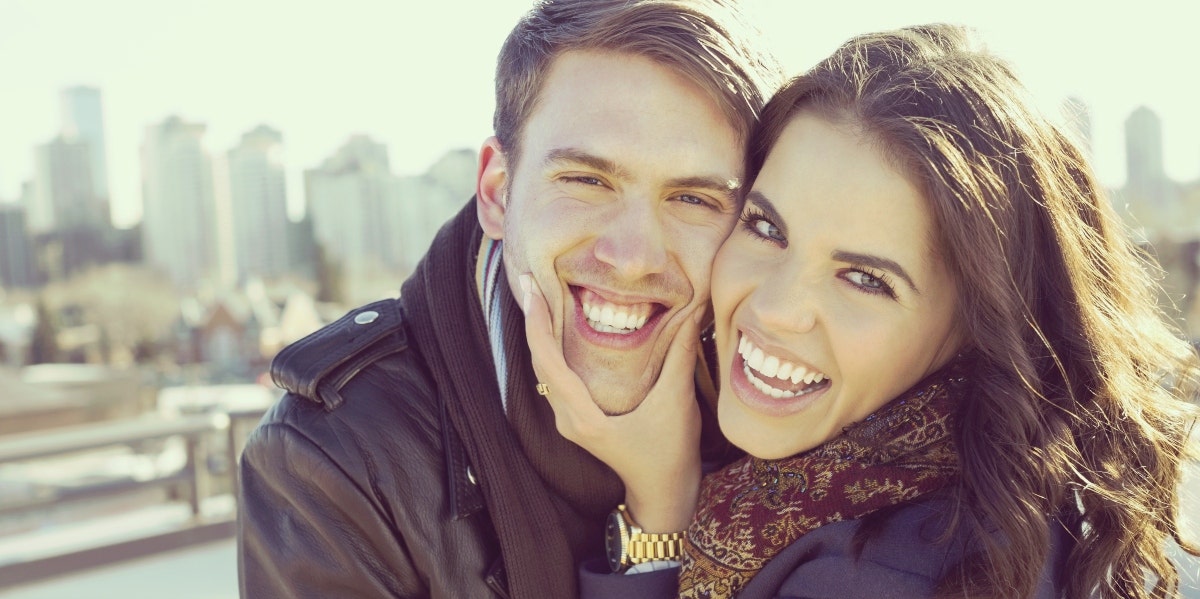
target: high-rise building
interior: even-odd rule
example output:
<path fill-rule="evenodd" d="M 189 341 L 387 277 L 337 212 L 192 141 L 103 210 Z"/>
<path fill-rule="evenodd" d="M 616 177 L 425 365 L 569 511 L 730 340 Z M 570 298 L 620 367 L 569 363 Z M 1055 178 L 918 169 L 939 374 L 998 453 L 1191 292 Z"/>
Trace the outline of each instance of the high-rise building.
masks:
<path fill-rule="evenodd" d="M 1163 236 L 1182 238 L 1194 235 L 1192 231 L 1195 218 L 1188 214 L 1180 200 L 1181 188 L 1167 177 L 1164 166 L 1163 141 L 1163 130 L 1160 118 L 1149 108 L 1142 106 L 1133 111 L 1125 122 L 1127 177 L 1125 185 L 1114 195 L 1119 205 L 1126 207 L 1152 243 L 1158 243 Z M 1182 294 L 1191 290 L 1181 290 Z"/>
<path fill-rule="evenodd" d="M 35 147 L 35 177 L 34 192 L 28 215 L 28 224 L 32 232 L 41 233 L 82 227 L 100 229 L 109 223 L 107 201 L 95 195 L 92 180 L 91 158 L 88 144 L 61 135 L 48 142 Z"/>
<path fill-rule="evenodd" d="M 60 95 L 61 105 L 62 135 L 66 138 L 87 144 L 93 194 L 107 202 L 109 198 L 106 144 L 100 90 L 82 85 L 63 89 Z"/>
<path fill-rule="evenodd" d="M 1141 106 L 1132 112 L 1125 123 L 1127 174 L 1127 186 L 1135 190 L 1152 189 L 1161 185 L 1166 178 L 1163 159 L 1163 134 L 1161 121 L 1157 114 L 1145 106 Z"/>
<path fill-rule="evenodd" d="M 396 177 L 390 172 L 387 147 L 359 134 L 352 137 L 319 167 L 305 171 L 307 217 L 312 220 L 313 237 L 327 259 L 342 265 L 345 273 L 352 277 L 399 265 L 398 242 L 384 212 L 394 194 Z"/>
<path fill-rule="evenodd" d="M 93 88 L 76 87 L 64 90 L 61 96 L 62 122 L 61 131 L 54 139 L 34 147 L 34 181 L 24 194 L 25 219 L 37 266 L 47 280 L 55 280 L 86 268 L 113 260 L 115 253 L 110 245 L 114 237 L 110 216 L 103 128 L 99 91 Z"/>
<path fill-rule="evenodd" d="M 94 265 L 110 261 L 108 242 L 111 231 L 107 199 L 96 196 L 92 183 L 89 144 L 61 135 L 35 148 L 35 180 L 28 201 L 27 225 L 31 234 L 37 264 L 49 280 L 57 280 Z"/>
<path fill-rule="evenodd" d="M 311 214 L 307 214 L 299 221 L 289 221 L 288 229 L 289 271 L 299 276 L 312 279 L 317 276 L 317 259 Z"/>
<path fill-rule="evenodd" d="M 289 270 L 289 228 L 284 167 L 282 163 L 282 135 L 277 131 L 264 125 L 244 134 L 239 144 L 228 152 L 231 215 L 237 276 L 240 282 L 254 277 L 271 278 L 279 277 Z"/>
<path fill-rule="evenodd" d="M 1093 121 L 1089 106 L 1083 99 L 1076 97 L 1069 97 L 1064 100 L 1061 108 L 1065 121 L 1068 130 L 1088 157 L 1094 156 L 1093 143 Z"/>
<path fill-rule="evenodd" d="M 0 203 L 0 286 L 9 288 L 18 287 L 34 287 L 37 283 L 31 242 L 26 226 L 26 212 L 24 207 L 17 203 Z"/>
<path fill-rule="evenodd" d="M 411 272 L 424 254 L 441 226 L 458 212 L 474 193 L 477 160 L 474 152 L 467 149 L 450 151 L 442 157 L 422 175 L 400 178 L 396 181 L 394 197 L 390 201 L 386 216 L 399 244 L 398 253 L 403 275 Z"/>
<path fill-rule="evenodd" d="M 187 122 L 173 115 L 161 123 L 147 127 L 142 147 L 143 214 L 142 234 L 144 258 L 149 265 L 162 269 L 180 287 L 193 288 L 203 282 L 212 280 L 216 266 L 216 231 L 211 158 L 202 140 L 206 129 L 203 123 Z"/>

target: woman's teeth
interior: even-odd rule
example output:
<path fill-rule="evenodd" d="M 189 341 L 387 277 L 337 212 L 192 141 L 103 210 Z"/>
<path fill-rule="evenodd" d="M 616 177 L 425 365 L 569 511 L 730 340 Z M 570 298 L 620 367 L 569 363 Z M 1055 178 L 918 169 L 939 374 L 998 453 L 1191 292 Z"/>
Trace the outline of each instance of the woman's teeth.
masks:
<path fill-rule="evenodd" d="M 651 304 L 640 304 L 632 306 L 625 306 L 608 303 L 596 303 L 584 302 L 582 305 L 586 321 L 590 327 L 599 332 L 606 333 L 629 334 L 639 329 L 645 325 L 649 318 L 652 306 Z"/>
<path fill-rule="evenodd" d="M 744 362 L 744 372 L 752 385 L 761 392 L 776 398 L 794 397 L 811 390 L 810 386 L 824 382 L 827 378 L 824 374 L 764 353 L 761 348 L 755 346 L 744 336 L 740 339 L 738 351 Z M 779 388 L 771 383 L 776 383 L 787 388 Z M 802 383 L 804 387 L 794 388 Z"/>

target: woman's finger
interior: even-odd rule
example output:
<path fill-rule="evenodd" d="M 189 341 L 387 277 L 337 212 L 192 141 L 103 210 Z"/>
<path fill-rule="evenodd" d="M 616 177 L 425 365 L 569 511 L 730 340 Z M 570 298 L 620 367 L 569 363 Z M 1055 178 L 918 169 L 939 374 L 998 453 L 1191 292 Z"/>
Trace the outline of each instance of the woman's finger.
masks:
<path fill-rule="evenodd" d="M 569 416 L 573 418 L 591 417 L 593 412 L 602 415 L 582 381 L 566 363 L 560 346 L 554 334 L 548 305 L 531 275 L 524 274 L 519 276 L 523 293 L 522 308 L 525 313 L 525 324 L 527 341 L 530 349 L 533 366 L 539 382 L 549 386 L 548 400 L 558 416 Z M 568 414 L 562 414 L 559 410 L 566 410 Z"/>
<path fill-rule="evenodd" d="M 682 403 L 694 403 L 694 377 L 696 365 L 696 355 L 699 345 L 699 321 L 704 317 L 704 308 L 698 308 L 694 316 L 688 319 L 680 328 L 670 345 L 658 378 L 643 404 L 656 404 L 660 402 L 672 409 L 676 409 Z"/>

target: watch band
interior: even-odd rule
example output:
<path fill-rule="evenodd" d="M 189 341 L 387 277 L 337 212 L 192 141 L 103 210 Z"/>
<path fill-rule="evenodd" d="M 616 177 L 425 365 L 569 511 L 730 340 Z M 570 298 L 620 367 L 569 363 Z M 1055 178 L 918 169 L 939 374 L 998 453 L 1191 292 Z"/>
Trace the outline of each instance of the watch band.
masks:
<path fill-rule="evenodd" d="M 624 546 L 620 548 L 623 565 L 630 565 L 659 560 L 676 560 L 682 557 L 684 541 L 686 535 L 685 531 L 666 533 L 646 533 L 633 519 L 626 506 L 622 504 L 617 507 L 615 515 L 623 526 L 620 541 Z"/>
<path fill-rule="evenodd" d="M 647 561 L 677 559 L 682 556 L 685 532 L 674 532 L 672 533 L 648 533 L 632 534 L 629 543 L 629 560 L 631 564 L 639 564 Z"/>

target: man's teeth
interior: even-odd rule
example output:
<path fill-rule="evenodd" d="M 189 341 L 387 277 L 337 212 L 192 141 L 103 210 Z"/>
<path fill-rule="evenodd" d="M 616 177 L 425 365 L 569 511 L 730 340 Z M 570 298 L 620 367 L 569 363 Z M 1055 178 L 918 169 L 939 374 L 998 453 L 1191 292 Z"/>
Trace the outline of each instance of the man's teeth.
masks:
<path fill-rule="evenodd" d="M 606 333 L 629 334 L 641 328 L 649 319 L 651 308 L 651 304 L 640 304 L 633 306 L 624 306 L 607 303 L 600 303 L 596 304 L 585 302 L 583 308 L 588 324 L 596 331 Z"/>
<path fill-rule="evenodd" d="M 744 360 L 744 371 L 752 385 L 765 394 L 778 398 L 793 397 L 802 393 L 804 388 L 793 391 L 780 389 L 771 385 L 769 381 L 773 379 L 783 383 L 790 382 L 792 386 L 802 383 L 809 385 L 822 382 L 827 378 L 823 373 L 809 370 L 802 366 L 766 354 L 744 336 L 740 339 L 738 351 Z"/>

